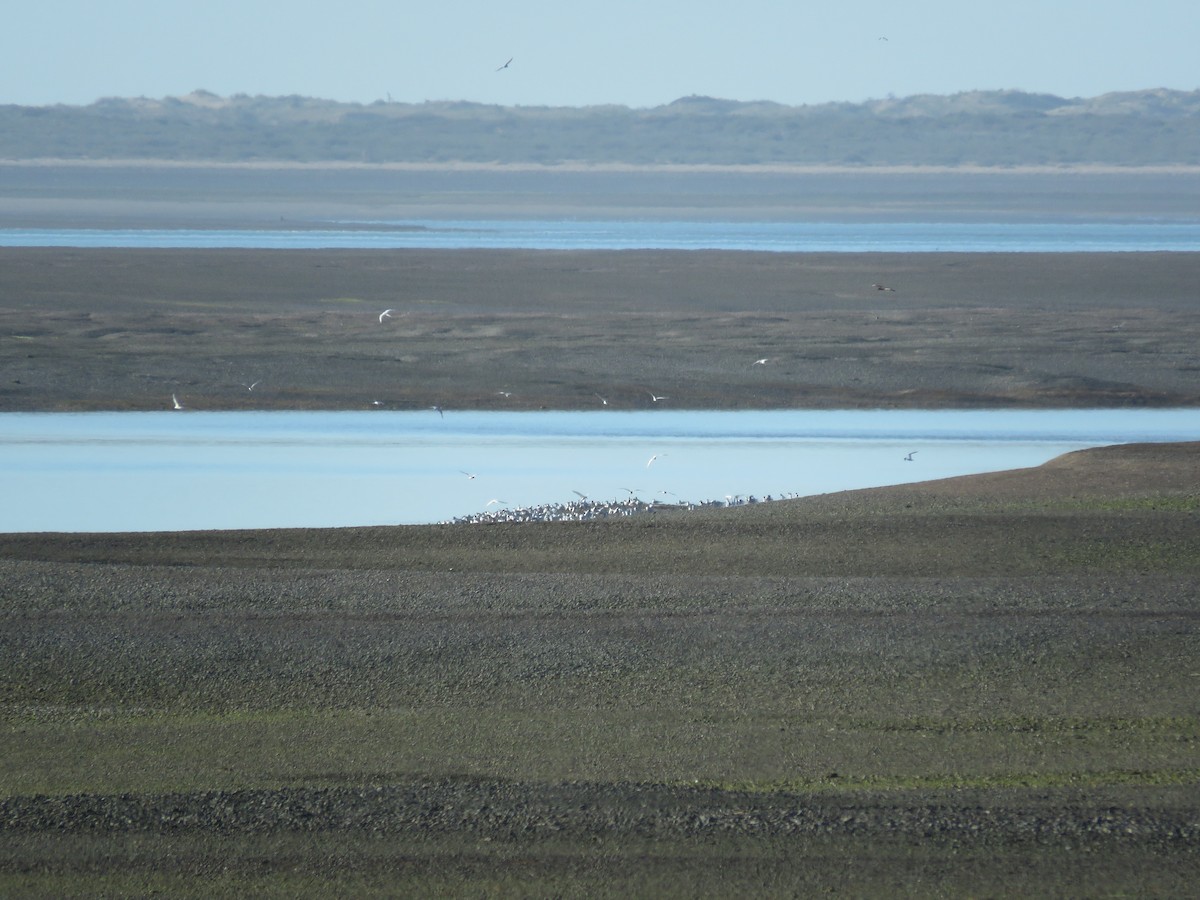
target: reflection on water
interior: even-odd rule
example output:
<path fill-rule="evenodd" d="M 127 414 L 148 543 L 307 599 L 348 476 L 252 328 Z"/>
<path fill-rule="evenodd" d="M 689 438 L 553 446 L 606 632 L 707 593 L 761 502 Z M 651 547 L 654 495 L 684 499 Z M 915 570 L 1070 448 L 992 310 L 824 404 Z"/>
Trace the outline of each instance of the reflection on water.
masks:
<path fill-rule="evenodd" d="M 1085 411 L 870 411 L 481 413 L 383 412 L 349 413 L 105 413 L 0 415 L 0 531 L 118 531 L 340 526 L 437 522 L 496 508 L 570 502 L 582 493 L 592 498 L 640 498 L 665 502 L 812 494 L 1036 465 L 1072 449 L 1123 442 L 1195 440 L 1200 434 L 1200 414 L 1193 410 Z"/>

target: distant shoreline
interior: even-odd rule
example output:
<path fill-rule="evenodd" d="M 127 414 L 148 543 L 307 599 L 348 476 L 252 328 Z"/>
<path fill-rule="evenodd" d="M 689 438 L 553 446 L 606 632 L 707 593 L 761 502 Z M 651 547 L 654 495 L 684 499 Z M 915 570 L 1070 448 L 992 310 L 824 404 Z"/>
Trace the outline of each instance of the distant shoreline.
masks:
<path fill-rule="evenodd" d="M 381 162 L 257 160 L 239 161 L 154 159 L 150 158 L 96 159 L 39 157 L 0 159 L 0 166 L 33 168 L 54 167 L 94 168 L 212 169 L 258 171 L 281 170 L 313 171 L 332 170 L 439 172 L 519 172 L 674 173 L 819 174 L 910 175 L 916 174 L 1001 175 L 1057 174 L 1074 175 L 1200 174 L 1200 165 L 1168 165 L 1124 166 L 1108 164 L 1020 165 L 1004 166 L 958 165 L 813 165 L 791 164 L 659 164 L 567 162 L 551 164 L 455 161 L 451 162 Z"/>

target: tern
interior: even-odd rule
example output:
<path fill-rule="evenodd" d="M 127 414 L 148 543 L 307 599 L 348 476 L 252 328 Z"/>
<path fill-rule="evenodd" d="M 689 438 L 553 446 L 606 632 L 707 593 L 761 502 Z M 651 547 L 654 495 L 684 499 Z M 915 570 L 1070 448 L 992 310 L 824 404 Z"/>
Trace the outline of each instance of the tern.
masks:
<path fill-rule="evenodd" d="M 382 324 L 385 318 L 389 318 L 393 316 L 392 315 L 393 309 L 389 308 L 380 313 L 379 318 L 379 322 Z"/>
<path fill-rule="evenodd" d="M 769 358 L 762 358 L 753 362 L 752 365 L 765 365 L 768 361 Z"/>
<path fill-rule="evenodd" d="M 602 396 L 597 393 L 595 395 L 600 401 L 603 406 L 608 406 L 608 400 Z"/>
<path fill-rule="evenodd" d="M 175 394 L 172 394 L 173 410 L 184 410 L 185 408 L 180 402 Z"/>
<path fill-rule="evenodd" d="M 871 285 L 875 289 L 879 291 L 895 292 L 894 288 L 879 283 L 875 283 Z"/>
<path fill-rule="evenodd" d="M 261 383 L 261 381 L 256 381 L 248 385 L 242 382 L 242 386 L 247 388 L 247 390 L 252 392 L 257 385 Z"/>
<path fill-rule="evenodd" d="M 669 397 L 660 395 L 656 395 L 652 392 L 649 392 L 649 395 L 652 401 L 656 403 L 660 401 L 669 399 Z"/>
<path fill-rule="evenodd" d="M 513 60 L 514 58 L 510 57 L 509 60 L 495 70 L 498 72 L 508 68 Z"/>
<path fill-rule="evenodd" d="M 499 395 L 507 399 L 512 396 L 512 392 L 503 390 L 495 392 Z"/>
<path fill-rule="evenodd" d="M 439 405 L 435 404 L 430 407 L 430 409 L 439 413 L 439 416 L 444 418 L 444 413 L 443 408 Z"/>
<path fill-rule="evenodd" d="M 572 492 L 578 496 L 583 500 L 588 500 L 588 496 L 581 492 L 573 490 Z"/>
<path fill-rule="evenodd" d="M 466 476 L 470 480 L 474 480 L 477 476 L 473 473 L 471 473 L 464 470 L 459 470 L 462 474 Z"/>
<path fill-rule="evenodd" d="M 918 451 L 910 451 L 904 458 L 905 461 L 914 461 L 913 457 Z"/>
<path fill-rule="evenodd" d="M 508 501 L 502 499 L 496 498 L 488 500 L 485 506 L 489 506 L 499 504 L 507 504 Z"/>
<path fill-rule="evenodd" d="M 664 457 L 669 454 L 662 453 L 664 454 L 658 454 L 652 455 L 646 464 L 646 468 L 649 468 L 655 461 L 661 457 Z"/>

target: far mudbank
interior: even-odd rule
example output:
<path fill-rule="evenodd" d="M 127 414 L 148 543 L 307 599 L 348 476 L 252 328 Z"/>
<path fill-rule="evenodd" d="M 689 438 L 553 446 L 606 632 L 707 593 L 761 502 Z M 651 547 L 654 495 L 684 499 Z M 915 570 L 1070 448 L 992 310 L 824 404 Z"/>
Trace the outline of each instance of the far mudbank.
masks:
<path fill-rule="evenodd" d="M 0 248 L 0 411 L 170 410 L 173 394 L 190 410 L 295 409 L 535 409 L 658 408 L 712 409 L 1200 406 L 1196 341 L 1200 326 L 1194 291 L 1200 256 L 1193 253 L 942 254 L 460 250 L 148 250 Z"/>

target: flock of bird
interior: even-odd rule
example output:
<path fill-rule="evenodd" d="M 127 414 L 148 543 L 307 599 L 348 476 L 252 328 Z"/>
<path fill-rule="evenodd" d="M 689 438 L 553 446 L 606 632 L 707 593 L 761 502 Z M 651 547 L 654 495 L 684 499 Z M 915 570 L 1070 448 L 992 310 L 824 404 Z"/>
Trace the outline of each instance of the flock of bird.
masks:
<path fill-rule="evenodd" d="M 441 524 L 484 524 L 538 522 L 574 522 L 626 517 L 663 510 L 688 510 L 731 507 L 773 501 L 773 497 L 769 495 L 761 500 L 756 497 L 728 496 L 725 500 L 687 501 L 668 502 L 664 501 L 647 501 L 632 495 L 624 500 L 593 500 L 575 491 L 581 500 L 530 506 L 503 507 L 495 511 L 488 510 L 455 518 Z M 506 504 L 502 499 L 489 500 L 487 506 Z M 787 499 L 797 495 L 785 495 L 778 499 Z"/>

